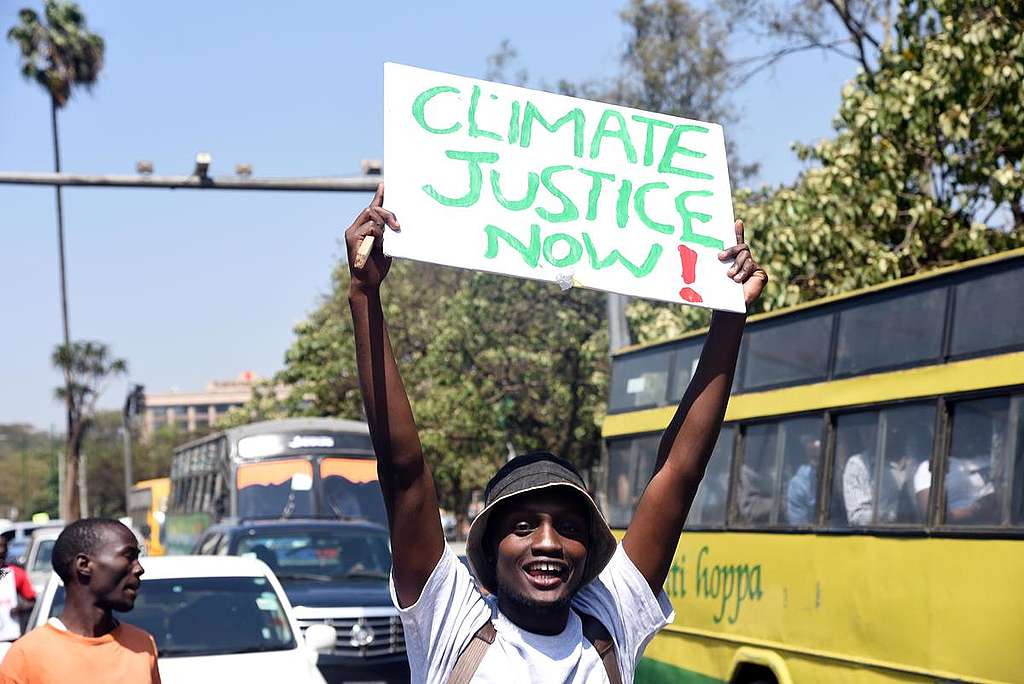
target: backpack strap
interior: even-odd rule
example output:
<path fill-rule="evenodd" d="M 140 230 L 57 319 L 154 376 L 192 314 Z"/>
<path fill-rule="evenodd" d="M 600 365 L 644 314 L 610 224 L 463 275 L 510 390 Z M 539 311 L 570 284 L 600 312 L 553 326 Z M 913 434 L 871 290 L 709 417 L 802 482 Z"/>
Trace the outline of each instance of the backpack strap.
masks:
<path fill-rule="evenodd" d="M 448 679 L 446 684 L 469 684 L 480 664 L 489 646 L 495 641 L 496 631 L 492 622 L 489 618 L 477 631 L 467 645 L 458 656 L 454 667 Z"/>
<path fill-rule="evenodd" d="M 615 644 L 607 628 L 596 618 L 590 615 L 580 613 L 583 627 L 583 634 L 594 646 L 604 666 L 610 684 L 622 684 L 620 672 L 618 665 Z"/>
<path fill-rule="evenodd" d="M 477 631 L 467 645 L 458 656 L 454 667 L 446 684 L 469 684 L 490 645 L 495 641 L 496 631 L 491 620 L 487 620 Z M 593 644 L 601 660 L 610 684 L 622 684 L 614 642 L 606 627 L 596 618 L 587 614 L 578 613 L 582 622 L 582 630 L 585 638 Z"/>

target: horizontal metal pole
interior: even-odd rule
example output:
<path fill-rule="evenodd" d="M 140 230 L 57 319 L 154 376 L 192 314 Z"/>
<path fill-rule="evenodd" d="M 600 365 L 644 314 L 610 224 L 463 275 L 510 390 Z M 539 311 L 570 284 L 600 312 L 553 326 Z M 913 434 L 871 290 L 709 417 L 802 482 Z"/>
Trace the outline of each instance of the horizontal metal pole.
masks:
<path fill-rule="evenodd" d="M 233 176 L 225 176 L 202 178 L 194 176 L 118 175 L 97 175 L 58 173 L 11 172 L 0 172 L 0 184 L 95 187 L 119 187 L 185 189 L 218 189 L 225 190 L 373 192 L 383 180 L 383 176 L 323 177 L 299 178 L 249 178 Z"/>

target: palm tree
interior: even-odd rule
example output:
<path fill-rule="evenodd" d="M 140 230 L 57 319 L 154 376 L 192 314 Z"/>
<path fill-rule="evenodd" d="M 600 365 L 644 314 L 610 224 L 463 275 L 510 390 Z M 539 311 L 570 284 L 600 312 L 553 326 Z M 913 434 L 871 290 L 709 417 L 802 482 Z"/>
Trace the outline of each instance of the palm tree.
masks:
<path fill-rule="evenodd" d="M 44 7 L 45 23 L 41 22 L 37 12 L 27 8 L 19 10 L 19 23 L 8 31 L 8 39 L 18 44 L 21 52 L 21 71 L 24 77 L 41 85 L 50 96 L 55 172 L 60 173 L 61 169 L 57 117 L 57 111 L 69 102 L 74 87 L 85 86 L 88 90 L 97 80 L 103 64 L 104 42 L 101 37 L 87 30 L 84 14 L 76 4 L 59 0 L 47 0 Z M 64 342 L 64 348 L 71 349 L 68 314 L 62 200 L 61 186 L 57 185 L 56 191 L 60 289 Z M 72 401 L 73 391 L 71 374 L 65 369 L 65 390 L 64 395 L 67 418 L 68 469 L 73 465 L 70 461 L 72 436 L 76 431 Z M 70 496 L 65 492 L 61 505 L 61 514 L 68 520 L 77 518 L 77 510 L 71 511 L 69 504 Z M 70 487 L 78 487 L 75 480 L 65 480 Z"/>
<path fill-rule="evenodd" d="M 100 342 L 86 341 L 67 346 L 59 345 L 54 349 L 51 358 L 52 364 L 64 372 L 67 384 L 56 389 L 56 396 L 64 400 L 70 408 L 72 429 L 68 436 L 65 478 L 66 502 L 62 502 L 62 518 L 67 522 L 78 520 L 81 509 L 81 497 L 79 471 L 82 444 L 94 421 L 96 410 L 96 403 L 109 380 L 127 373 L 127 362 L 123 359 L 113 358 L 107 345 Z"/>

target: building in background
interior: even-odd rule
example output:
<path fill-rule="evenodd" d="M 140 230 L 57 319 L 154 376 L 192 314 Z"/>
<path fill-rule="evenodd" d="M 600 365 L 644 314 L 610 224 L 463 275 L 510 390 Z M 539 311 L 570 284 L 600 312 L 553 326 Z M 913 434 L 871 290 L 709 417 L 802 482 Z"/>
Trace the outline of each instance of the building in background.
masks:
<path fill-rule="evenodd" d="M 213 425 L 232 408 L 239 407 L 246 403 L 252 395 L 253 386 L 260 378 L 252 371 L 245 371 L 234 380 L 216 380 L 209 383 L 203 392 L 176 392 L 153 394 L 147 393 L 145 397 L 146 410 L 143 416 L 143 439 L 147 438 L 164 425 L 173 424 L 180 430 L 191 432 L 203 430 Z"/>

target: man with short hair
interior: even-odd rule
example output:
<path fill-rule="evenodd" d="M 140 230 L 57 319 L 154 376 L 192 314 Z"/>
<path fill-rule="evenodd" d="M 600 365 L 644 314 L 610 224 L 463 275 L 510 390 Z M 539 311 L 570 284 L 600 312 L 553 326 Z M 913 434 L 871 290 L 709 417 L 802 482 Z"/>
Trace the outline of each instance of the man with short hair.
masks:
<path fill-rule="evenodd" d="M 65 603 L 62 613 L 17 641 L 0 665 L 0 684 L 160 684 L 156 647 L 152 636 L 139 628 L 118 621 L 112 614 L 114 610 L 125 612 L 132 610 L 140 587 L 143 568 L 139 562 L 140 548 L 135 535 L 122 523 L 111 519 L 91 518 L 77 521 L 66 527 L 54 544 L 51 561 L 55 571 L 64 583 Z"/>
<path fill-rule="evenodd" d="M 26 570 L 16 565 L 7 564 L 8 538 L 0 535 L 0 661 L 2 661 L 11 644 L 21 635 L 21 622 L 18 615 L 30 611 L 36 597 Z"/>
<path fill-rule="evenodd" d="M 361 388 L 387 511 L 393 552 L 392 595 L 401 614 L 413 681 L 445 684 L 476 682 L 572 682 L 576 684 L 632 682 L 637 662 L 651 637 L 674 617 L 663 587 L 682 527 L 716 441 L 728 398 L 746 316 L 715 311 L 698 368 L 661 442 L 654 469 L 622 544 L 618 545 L 574 466 L 543 451 L 511 459 L 491 480 L 485 492 L 485 507 L 470 528 L 467 551 L 478 585 L 445 542 L 438 516 L 438 501 L 388 335 L 380 299 L 380 286 L 391 265 L 381 248 L 384 228 L 401 229 L 394 214 L 384 209 L 382 184 L 368 207 L 360 213 L 345 234 L 351 280 L 349 296 Z M 747 305 L 758 298 L 767 279 L 743 242 L 742 223 L 736 222 L 737 245 L 719 254 L 721 261 L 733 260 L 727 275 L 743 285 Z M 354 267 L 357 250 L 368 235 L 375 238 L 363 267 Z"/>

